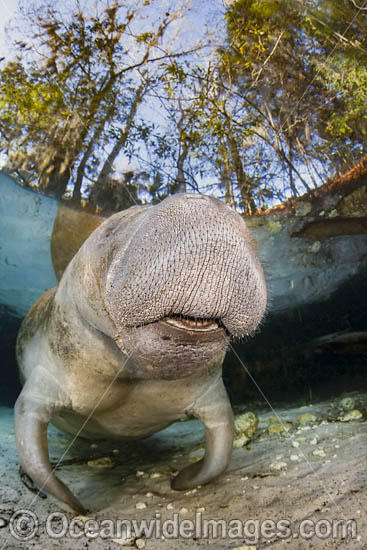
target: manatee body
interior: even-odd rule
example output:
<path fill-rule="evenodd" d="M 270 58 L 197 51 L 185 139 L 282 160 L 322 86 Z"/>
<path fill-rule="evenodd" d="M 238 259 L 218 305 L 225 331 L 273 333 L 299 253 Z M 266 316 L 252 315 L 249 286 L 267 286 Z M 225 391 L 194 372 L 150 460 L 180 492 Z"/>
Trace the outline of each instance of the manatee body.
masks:
<path fill-rule="evenodd" d="M 204 458 L 182 470 L 172 482 L 173 489 L 185 489 L 210 482 L 225 470 L 231 458 L 233 431 L 233 414 L 222 380 L 221 368 L 230 337 L 238 337 L 252 333 L 261 321 L 266 307 L 266 287 L 262 267 L 251 243 L 248 231 L 242 217 L 216 199 L 197 195 L 177 194 L 152 207 L 133 207 L 110 217 L 88 237 L 65 271 L 58 287 L 46 292 L 29 312 L 21 327 L 17 342 L 17 356 L 23 388 L 15 407 L 16 440 L 22 466 L 33 482 L 80 513 L 84 508 L 66 485 L 54 475 L 48 459 L 47 428 L 49 422 L 66 432 L 88 438 L 109 438 L 144 437 L 161 430 L 187 413 L 198 417 L 204 424 L 206 435 L 206 449 Z"/>

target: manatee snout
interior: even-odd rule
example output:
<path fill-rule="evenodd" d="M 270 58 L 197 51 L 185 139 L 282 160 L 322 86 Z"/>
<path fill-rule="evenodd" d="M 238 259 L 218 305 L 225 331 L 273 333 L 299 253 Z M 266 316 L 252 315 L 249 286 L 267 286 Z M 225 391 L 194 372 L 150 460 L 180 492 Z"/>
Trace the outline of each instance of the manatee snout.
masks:
<path fill-rule="evenodd" d="M 144 213 L 133 239 L 122 257 L 113 261 L 106 280 L 106 303 L 117 327 L 135 327 L 171 317 L 181 316 L 193 319 L 219 320 L 231 335 L 240 336 L 252 333 L 262 319 L 266 305 L 266 286 L 262 268 L 252 244 L 245 222 L 240 216 L 218 200 L 212 198 L 181 194 L 170 197 Z"/>

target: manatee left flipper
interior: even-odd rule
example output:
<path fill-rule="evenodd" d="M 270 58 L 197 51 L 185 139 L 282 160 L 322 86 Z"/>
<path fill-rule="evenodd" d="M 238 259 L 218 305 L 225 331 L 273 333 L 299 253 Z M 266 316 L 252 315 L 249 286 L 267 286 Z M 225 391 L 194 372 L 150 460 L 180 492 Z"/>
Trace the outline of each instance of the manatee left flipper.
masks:
<path fill-rule="evenodd" d="M 79 513 L 85 514 L 86 510 L 65 484 L 53 474 L 48 455 L 47 428 L 48 424 L 57 413 L 67 408 L 70 403 L 70 399 L 50 373 L 42 367 L 36 367 L 27 380 L 15 404 L 15 429 L 16 441 L 23 470 L 27 473 L 40 490 L 44 490 L 65 503 Z"/>
<path fill-rule="evenodd" d="M 173 479 L 171 484 L 172 488 L 178 490 L 189 489 L 199 485 L 206 484 L 215 479 L 226 470 L 232 455 L 234 428 L 234 420 L 231 405 L 221 377 L 221 375 L 217 380 L 201 398 L 189 409 L 185 412 L 198 418 L 204 423 L 206 438 L 205 453 L 204 458 L 197 462 L 186 467 Z"/>

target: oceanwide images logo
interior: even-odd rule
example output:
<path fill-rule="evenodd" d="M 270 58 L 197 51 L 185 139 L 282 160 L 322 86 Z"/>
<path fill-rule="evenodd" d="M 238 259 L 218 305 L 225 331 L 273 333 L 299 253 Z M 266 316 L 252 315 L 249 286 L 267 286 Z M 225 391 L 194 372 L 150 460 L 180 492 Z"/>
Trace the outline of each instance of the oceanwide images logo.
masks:
<path fill-rule="evenodd" d="M 152 519 L 110 519 L 106 518 L 99 520 L 81 516 L 71 518 L 61 511 L 50 513 L 42 523 L 34 512 L 26 509 L 22 509 L 13 513 L 9 521 L 9 529 L 12 537 L 19 541 L 28 541 L 39 535 L 43 535 L 53 539 L 60 539 L 64 538 L 77 539 L 84 537 L 88 539 L 93 539 L 97 538 L 131 542 L 140 538 L 161 539 L 242 539 L 248 544 L 255 544 L 262 540 L 272 541 L 282 539 L 298 538 L 309 540 L 313 538 L 342 540 L 357 539 L 357 525 L 354 519 L 343 519 L 335 520 L 322 519 L 315 521 L 307 518 L 297 525 L 286 519 L 275 521 L 271 519 L 259 520 L 249 519 L 245 521 L 238 519 L 225 520 L 203 518 L 202 513 L 197 511 L 193 519 L 182 519 L 178 513 L 172 514 L 171 518 L 163 520 L 161 514 L 157 512 Z"/>

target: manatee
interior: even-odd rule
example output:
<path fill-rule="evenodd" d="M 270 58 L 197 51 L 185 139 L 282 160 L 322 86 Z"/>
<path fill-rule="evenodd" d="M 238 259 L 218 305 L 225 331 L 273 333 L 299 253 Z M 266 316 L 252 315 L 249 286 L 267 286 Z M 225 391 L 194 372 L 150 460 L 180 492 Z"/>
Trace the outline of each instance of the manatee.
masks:
<path fill-rule="evenodd" d="M 205 429 L 205 454 L 203 459 L 184 468 L 172 481 L 172 489 L 180 490 L 211 482 L 224 472 L 230 462 L 234 429 L 232 409 L 222 380 L 222 364 L 230 339 L 252 334 L 264 317 L 267 295 L 264 274 L 244 220 L 239 214 L 215 198 L 190 194 L 176 194 L 153 206 L 136 206 L 111 216 L 92 232 L 67 266 L 57 287 L 46 292 L 28 313 L 21 326 L 17 340 L 17 358 L 23 387 L 15 406 L 15 429 L 17 446 L 22 467 L 36 485 L 78 512 L 85 512 L 84 507 L 66 485 L 54 475 L 48 456 L 47 427 L 50 422 L 63 431 L 89 439 L 143 438 L 160 431 L 186 414 L 193 415 L 202 421 Z"/>

